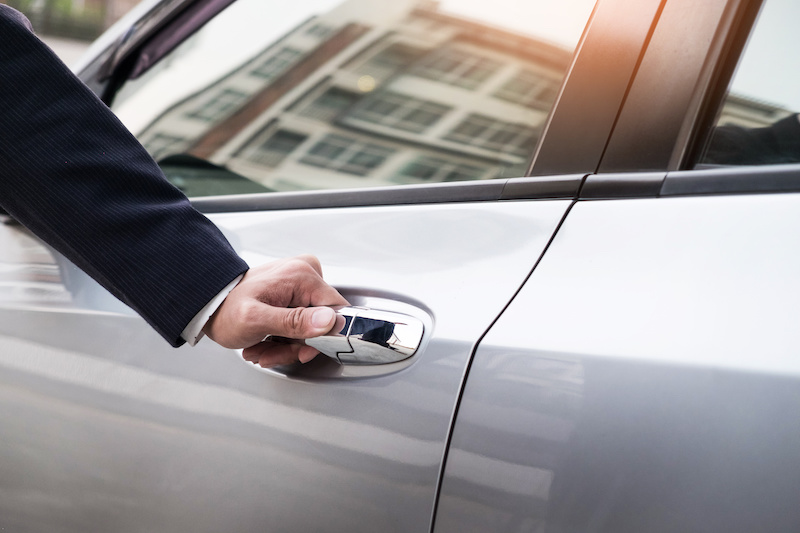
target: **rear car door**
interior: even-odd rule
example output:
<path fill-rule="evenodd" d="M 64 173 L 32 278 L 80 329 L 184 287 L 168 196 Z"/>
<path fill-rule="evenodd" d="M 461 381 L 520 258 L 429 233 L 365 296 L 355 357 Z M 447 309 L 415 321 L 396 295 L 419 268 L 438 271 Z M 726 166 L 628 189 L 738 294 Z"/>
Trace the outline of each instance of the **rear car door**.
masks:
<path fill-rule="evenodd" d="M 795 497 L 800 487 L 800 426 L 794 413 L 800 391 L 799 256 L 796 236 L 800 230 L 800 125 L 797 118 L 795 3 L 770 0 L 763 2 L 689 2 L 669 0 L 663 6 L 597 171 L 586 179 L 578 199 L 530 278 L 478 346 L 459 405 L 438 506 L 435 531 L 744 531 L 749 530 L 796 531 L 800 520 Z"/>
<path fill-rule="evenodd" d="M 2 226 L 4 290 L 0 304 L 0 408 L 3 422 L 0 473 L 0 523 L 8 530 L 220 531 L 425 531 L 430 527 L 447 440 L 464 373 L 476 343 L 525 280 L 570 207 L 586 172 L 596 168 L 615 113 L 594 117 L 571 136 L 582 163 L 542 145 L 539 154 L 553 168 L 548 178 L 527 178 L 530 159 L 567 72 L 585 72 L 593 62 L 572 57 L 594 2 L 510 2 L 487 10 L 461 3 L 397 2 L 390 6 L 362 0 L 282 3 L 242 0 L 235 2 L 150 1 L 98 45 L 80 75 L 98 92 L 162 165 L 168 178 L 214 220 L 251 265 L 310 251 L 320 257 L 327 279 L 354 304 L 410 315 L 425 325 L 420 347 L 410 359 L 388 365 L 344 366 L 322 356 L 309 364 L 263 370 L 208 341 L 173 351 L 132 313 L 10 219 Z M 591 98 L 618 108 L 658 2 L 642 2 L 629 11 L 625 51 L 607 71 L 613 87 Z M 560 99 L 581 100 L 565 92 Z"/>

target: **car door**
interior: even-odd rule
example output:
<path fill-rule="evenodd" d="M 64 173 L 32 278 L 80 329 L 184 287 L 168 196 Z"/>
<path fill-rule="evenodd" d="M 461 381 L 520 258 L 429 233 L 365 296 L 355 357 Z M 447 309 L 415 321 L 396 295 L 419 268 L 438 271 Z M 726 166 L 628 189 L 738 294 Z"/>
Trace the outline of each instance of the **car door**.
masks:
<path fill-rule="evenodd" d="M 799 299 L 797 233 L 800 228 L 800 161 L 795 78 L 791 67 L 796 36 L 791 22 L 797 6 L 789 1 L 691 3 L 671 0 L 664 5 L 596 174 L 588 177 L 575 204 L 528 281 L 480 343 L 463 390 L 447 460 L 434 531 L 743 531 L 748 530 L 795 531 L 800 520 L 797 505 L 800 428 L 793 408 L 800 393 L 797 319 Z"/>
<path fill-rule="evenodd" d="M 416 317 L 425 327 L 421 343 L 412 358 L 385 365 L 342 365 L 322 355 L 308 364 L 262 370 L 207 340 L 192 348 L 170 349 L 145 323 L 9 218 L 2 227 L 5 291 L 0 308 L 0 412 L 3 418 L 0 523 L 8 530 L 88 531 L 428 531 L 455 407 L 475 344 L 526 279 L 573 202 L 586 171 L 596 168 L 615 113 L 592 118 L 570 136 L 585 164 L 565 170 L 575 159 L 539 148 L 553 169 L 547 178 L 527 178 L 531 156 L 566 75 L 584 76 L 593 63 L 572 55 L 594 3 L 576 1 L 554 9 L 548 2 L 514 2 L 475 12 L 457 3 L 397 2 L 390 6 L 361 0 L 282 3 L 240 0 L 233 2 L 152 2 L 125 27 L 100 41 L 81 74 L 161 164 L 167 177 L 207 213 L 251 265 L 306 252 L 320 257 L 326 277 L 352 304 Z M 658 2 L 643 2 L 630 12 L 625 53 L 606 71 L 614 87 L 589 97 L 603 108 L 619 107 Z M 560 99 L 581 101 L 577 94 L 564 91 Z M 600 45 L 584 39 L 584 51 Z"/>

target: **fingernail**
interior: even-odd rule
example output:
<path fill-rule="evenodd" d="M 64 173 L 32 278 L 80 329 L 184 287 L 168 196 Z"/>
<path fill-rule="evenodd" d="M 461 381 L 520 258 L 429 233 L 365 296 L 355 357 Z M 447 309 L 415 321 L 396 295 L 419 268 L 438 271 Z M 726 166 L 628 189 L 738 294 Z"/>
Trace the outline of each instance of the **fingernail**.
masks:
<path fill-rule="evenodd" d="M 319 352 L 315 349 L 311 349 L 310 347 L 302 347 L 298 354 L 298 360 L 303 364 L 307 363 L 315 358 Z"/>
<path fill-rule="evenodd" d="M 312 313 L 312 318 L 311 322 L 313 327 L 319 329 L 324 328 L 329 326 L 333 320 L 335 312 L 331 308 L 327 307 L 321 307 Z"/>

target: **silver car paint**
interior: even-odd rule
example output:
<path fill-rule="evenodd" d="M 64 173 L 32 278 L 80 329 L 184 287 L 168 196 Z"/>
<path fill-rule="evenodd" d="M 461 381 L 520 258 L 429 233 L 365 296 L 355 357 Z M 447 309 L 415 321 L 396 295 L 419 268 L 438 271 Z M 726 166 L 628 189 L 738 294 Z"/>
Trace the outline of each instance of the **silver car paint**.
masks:
<path fill-rule="evenodd" d="M 0 527 L 10 531 L 424 531 L 429 528 L 439 473 L 457 394 L 474 344 L 520 286 L 570 204 L 568 200 L 328 209 L 219 215 L 212 217 L 251 264 L 314 250 L 322 261 L 327 279 L 355 302 L 424 315 L 429 326 L 422 348 L 404 367 L 385 366 L 381 374 L 342 374 L 337 365 L 323 356 L 305 367 L 264 371 L 206 340 L 194 348 L 171 349 L 136 316 L 101 309 L 101 289 L 72 271 L 69 282 L 83 296 L 69 305 L 3 303 L 0 313 L 0 438 L 4 461 L 0 465 Z M 23 231 L 14 226 L 0 226 L 3 232 Z"/>
<path fill-rule="evenodd" d="M 800 327 L 800 259 L 795 242 L 800 226 L 800 194 L 577 202 L 530 280 L 480 345 L 468 377 L 455 428 L 440 501 L 436 532 L 497 531 L 704 531 L 796 531 L 800 520 L 797 496 L 800 492 L 800 420 L 796 414 L 800 392 Z"/>

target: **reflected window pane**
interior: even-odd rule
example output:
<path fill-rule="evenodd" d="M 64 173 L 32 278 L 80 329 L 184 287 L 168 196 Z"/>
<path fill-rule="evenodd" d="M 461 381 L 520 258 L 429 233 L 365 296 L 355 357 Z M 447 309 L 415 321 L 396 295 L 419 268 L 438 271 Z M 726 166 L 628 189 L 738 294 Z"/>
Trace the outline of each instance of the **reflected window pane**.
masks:
<path fill-rule="evenodd" d="M 455 160 L 426 156 L 422 156 L 401 168 L 396 180 L 401 183 L 413 181 L 420 182 L 467 181 L 481 179 L 489 170 L 485 167 L 465 165 Z"/>
<path fill-rule="evenodd" d="M 414 64 L 417 59 L 425 54 L 424 49 L 401 43 L 392 43 L 377 53 L 368 57 L 362 64 L 355 67 L 356 72 L 370 76 L 377 80 L 384 80 L 399 72 L 407 69 Z"/>
<path fill-rule="evenodd" d="M 321 39 L 327 37 L 332 32 L 332 28 L 330 26 L 323 24 L 314 24 L 307 30 L 307 34 Z"/>
<path fill-rule="evenodd" d="M 171 135 L 155 134 L 147 140 L 144 146 L 153 157 L 154 159 L 159 160 L 163 156 L 181 151 L 179 150 L 186 146 L 186 141 L 184 138 Z"/>
<path fill-rule="evenodd" d="M 357 142 L 353 139 L 347 138 L 336 135 L 329 135 L 323 140 L 314 145 L 310 150 L 304 162 L 311 164 L 318 159 L 320 166 L 326 166 L 328 161 L 333 161 L 346 152 L 347 148 Z"/>
<path fill-rule="evenodd" d="M 493 122 L 491 119 L 478 115 L 469 115 L 466 119 L 457 126 L 447 137 L 448 139 L 469 144 L 478 138 L 482 136 L 485 132 L 491 128 Z"/>
<path fill-rule="evenodd" d="M 320 96 L 315 98 L 309 103 L 301 103 L 299 115 L 323 122 L 333 122 L 339 114 L 351 107 L 361 96 L 351 91 L 346 91 L 336 87 L 332 87 L 326 91 Z"/>
<path fill-rule="evenodd" d="M 547 108 L 555 98 L 558 87 L 549 79 L 531 71 L 521 71 L 505 83 L 500 88 L 494 95 L 498 98 L 533 108 Z"/>
<path fill-rule="evenodd" d="M 415 132 L 421 132 L 444 116 L 451 108 L 447 106 L 386 91 L 384 91 L 366 99 L 363 104 L 357 107 L 348 115 L 347 120 L 351 122 L 363 121 L 384 126 L 390 128 L 395 128 Z"/>
<path fill-rule="evenodd" d="M 242 91 L 231 89 L 224 89 L 218 93 L 212 94 L 210 98 L 195 109 L 188 113 L 188 117 L 208 122 L 217 121 L 233 113 L 244 102 L 248 95 Z"/>
<path fill-rule="evenodd" d="M 279 165 L 284 159 L 306 140 L 307 136 L 289 131 L 281 130 L 275 133 L 264 142 L 258 145 L 256 149 L 250 152 L 248 159 L 256 163 L 272 167 Z"/>
<path fill-rule="evenodd" d="M 501 67 L 501 62 L 456 49 L 445 49 L 434 53 L 417 67 L 414 72 L 417 75 L 435 80 L 439 82 L 455 85 L 469 89 L 475 89 Z"/>
<path fill-rule="evenodd" d="M 269 79 L 273 78 L 282 73 L 300 57 L 303 55 L 303 51 L 296 49 L 287 47 L 280 50 L 273 55 L 268 57 L 259 64 L 256 68 L 251 71 L 251 75 L 262 78 Z"/>
<path fill-rule="evenodd" d="M 312 147 L 307 154 L 300 159 L 301 163 L 365 177 L 371 170 L 380 166 L 394 150 L 373 144 L 362 142 L 355 138 L 333 135 L 328 135 Z"/>
<path fill-rule="evenodd" d="M 428 158 L 430 159 L 421 159 L 405 166 L 398 175 L 403 176 L 410 177 L 422 180 L 431 181 L 433 177 L 437 175 L 441 166 L 447 163 L 440 159 Z"/>
<path fill-rule="evenodd" d="M 474 114 L 469 116 L 453 130 L 446 135 L 444 139 L 481 148 L 487 150 L 518 154 L 525 153 L 533 148 L 536 131 L 532 128 L 508 122 L 497 120 L 481 115 Z"/>

